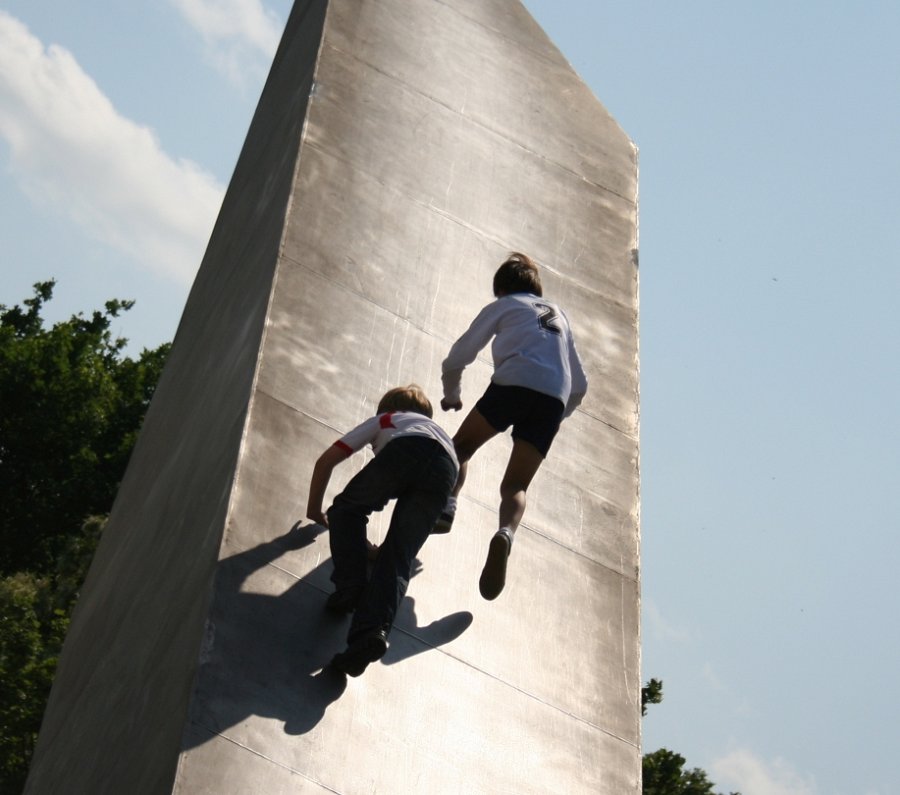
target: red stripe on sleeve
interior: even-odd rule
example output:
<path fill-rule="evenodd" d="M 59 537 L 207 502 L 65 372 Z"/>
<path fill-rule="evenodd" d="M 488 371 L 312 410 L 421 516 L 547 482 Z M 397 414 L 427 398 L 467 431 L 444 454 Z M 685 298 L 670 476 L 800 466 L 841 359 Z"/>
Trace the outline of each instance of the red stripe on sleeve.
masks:
<path fill-rule="evenodd" d="M 395 426 L 393 425 L 392 418 L 394 412 L 390 412 L 383 414 L 380 418 L 380 428 L 394 428 Z"/>
<path fill-rule="evenodd" d="M 332 445 L 344 451 L 348 455 L 352 455 L 354 451 L 353 452 L 352 448 L 342 441 L 339 440 Z"/>

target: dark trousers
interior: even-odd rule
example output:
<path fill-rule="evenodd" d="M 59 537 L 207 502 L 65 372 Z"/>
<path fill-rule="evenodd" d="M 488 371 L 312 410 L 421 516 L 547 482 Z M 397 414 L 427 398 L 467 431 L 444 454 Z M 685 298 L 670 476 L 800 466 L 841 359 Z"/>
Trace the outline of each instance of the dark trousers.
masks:
<path fill-rule="evenodd" d="M 389 442 L 347 485 L 328 510 L 330 544 L 334 569 L 331 578 L 337 589 L 366 587 L 355 613 L 348 635 L 348 641 L 379 628 L 390 631 L 398 608 L 408 586 L 413 562 L 444 507 L 456 480 L 456 468 L 450 456 L 438 442 L 423 436 L 405 436 Z M 367 560 L 366 529 L 370 513 L 383 509 L 392 498 L 396 500 L 389 528 L 367 584 Z"/>

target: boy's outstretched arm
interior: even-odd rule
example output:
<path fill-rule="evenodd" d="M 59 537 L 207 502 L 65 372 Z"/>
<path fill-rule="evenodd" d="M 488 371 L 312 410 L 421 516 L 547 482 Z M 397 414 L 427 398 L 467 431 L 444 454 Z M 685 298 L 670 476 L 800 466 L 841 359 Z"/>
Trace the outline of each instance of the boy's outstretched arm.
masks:
<path fill-rule="evenodd" d="M 318 524 L 328 527 L 327 517 L 323 512 L 323 502 L 326 489 L 330 480 L 331 474 L 335 466 L 346 459 L 350 454 L 347 450 L 336 445 L 332 445 L 323 452 L 315 463 L 308 492 L 308 499 L 306 517 Z"/>
<path fill-rule="evenodd" d="M 495 334 L 498 315 L 498 305 L 496 301 L 483 308 L 467 330 L 452 346 L 447 356 L 442 363 L 442 381 L 444 396 L 440 403 L 444 412 L 451 409 L 458 410 L 462 408 L 461 391 L 461 381 L 463 370 L 474 361 L 478 354 Z"/>

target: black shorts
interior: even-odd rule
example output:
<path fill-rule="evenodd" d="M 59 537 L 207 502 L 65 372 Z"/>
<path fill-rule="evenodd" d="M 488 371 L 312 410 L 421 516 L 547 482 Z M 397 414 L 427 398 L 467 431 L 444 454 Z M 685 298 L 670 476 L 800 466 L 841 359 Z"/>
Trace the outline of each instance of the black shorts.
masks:
<path fill-rule="evenodd" d="M 530 442 L 545 457 L 559 428 L 565 409 L 564 403 L 556 398 L 521 386 L 507 386 L 491 383 L 475 407 L 488 423 L 500 433 L 513 425 L 512 438 Z"/>

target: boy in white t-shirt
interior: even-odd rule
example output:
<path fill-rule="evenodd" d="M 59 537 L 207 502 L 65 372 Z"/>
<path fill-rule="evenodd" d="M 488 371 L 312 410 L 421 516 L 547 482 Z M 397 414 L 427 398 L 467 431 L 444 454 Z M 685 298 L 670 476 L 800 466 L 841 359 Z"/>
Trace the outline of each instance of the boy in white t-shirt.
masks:
<path fill-rule="evenodd" d="M 330 665 L 351 676 L 359 676 L 368 664 L 381 658 L 387 650 L 387 638 L 410 579 L 412 563 L 436 523 L 457 479 L 459 467 L 451 438 L 432 420 L 432 405 L 420 387 L 414 384 L 389 390 L 379 402 L 376 415 L 360 424 L 327 449 L 316 461 L 309 488 L 307 518 L 328 527 L 334 569 L 331 578 L 337 588 L 325 605 L 334 612 L 355 612 L 348 634 L 348 648 L 333 659 Z M 370 443 L 376 456 L 350 481 L 325 514 L 322 509 L 325 492 L 334 467 Z M 368 550 L 366 531 L 369 514 L 383 509 L 392 498 L 396 500 L 389 528 L 373 565 L 371 578 L 367 578 Z"/>
<path fill-rule="evenodd" d="M 496 300 L 483 308 L 466 332 L 454 343 L 442 365 L 444 396 L 440 405 L 445 411 L 462 409 L 461 380 L 463 371 L 491 339 L 494 370 L 489 387 L 463 421 L 453 439 L 461 471 L 452 496 L 434 531 L 448 532 L 455 513 L 457 497 L 465 480 L 468 459 L 490 438 L 512 426 L 513 448 L 500 486 L 499 531 L 493 536 L 479 585 L 483 598 L 496 599 L 505 585 L 507 563 L 515 532 L 525 511 L 527 489 L 548 451 L 562 421 L 576 409 L 587 391 L 587 380 L 566 315 L 556 304 L 543 298 L 538 266 L 524 254 L 513 252 L 494 274 L 493 289 Z"/>

